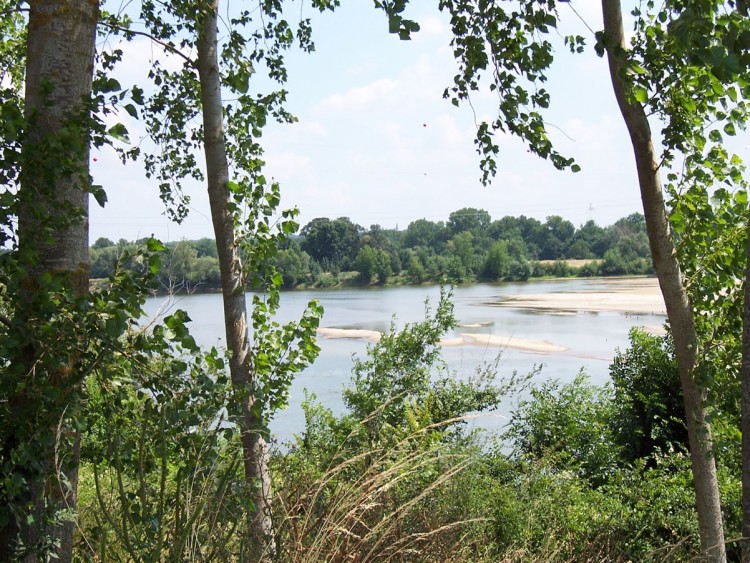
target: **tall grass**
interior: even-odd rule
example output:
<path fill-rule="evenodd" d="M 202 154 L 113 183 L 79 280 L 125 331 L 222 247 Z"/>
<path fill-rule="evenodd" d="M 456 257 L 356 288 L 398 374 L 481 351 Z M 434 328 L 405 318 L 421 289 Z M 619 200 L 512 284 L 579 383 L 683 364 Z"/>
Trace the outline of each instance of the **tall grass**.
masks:
<path fill-rule="evenodd" d="M 410 432 L 393 441 L 366 447 L 361 435 L 367 421 L 355 428 L 339 446 L 327 462 L 319 464 L 306 459 L 305 445 L 298 443 L 299 449 L 276 459 L 277 493 L 276 497 L 277 529 L 283 560 L 297 562 L 340 561 L 476 561 L 484 549 L 475 528 L 487 525 L 489 519 L 471 511 L 471 507 L 462 503 L 461 479 L 471 473 L 476 457 L 472 448 L 454 448 L 433 437 L 447 424 L 433 425 Z"/>

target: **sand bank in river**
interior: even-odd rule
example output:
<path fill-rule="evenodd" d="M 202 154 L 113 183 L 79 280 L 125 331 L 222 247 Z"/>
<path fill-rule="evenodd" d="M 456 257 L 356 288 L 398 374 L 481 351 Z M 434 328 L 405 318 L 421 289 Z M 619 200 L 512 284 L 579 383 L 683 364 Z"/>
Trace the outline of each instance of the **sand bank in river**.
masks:
<path fill-rule="evenodd" d="M 609 279 L 597 280 L 597 288 L 591 290 L 563 291 L 555 293 L 502 295 L 499 300 L 486 303 L 491 306 L 544 310 L 552 313 L 579 312 L 598 312 L 609 311 L 620 312 L 632 315 L 666 315 L 665 305 L 656 278 L 628 278 L 626 279 Z"/>
<path fill-rule="evenodd" d="M 487 347 L 510 348 L 540 353 L 552 353 L 566 351 L 565 347 L 559 346 L 547 341 L 540 341 L 513 337 L 476 333 L 461 333 L 458 337 L 440 340 L 441 346 L 453 346 L 476 345 Z M 328 339 L 365 339 L 371 342 L 378 342 L 382 336 L 380 332 L 371 330 L 331 328 L 321 327 L 317 333 L 322 337 Z"/>
<path fill-rule="evenodd" d="M 627 279 L 605 279 L 595 281 L 596 287 L 590 290 L 564 291 L 556 293 L 500 295 L 498 300 L 485 303 L 492 306 L 539 310 L 554 314 L 613 311 L 633 315 L 667 315 L 656 278 Z M 441 340 L 441 346 L 489 346 L 515 349 L 539 353 L 554 353 L 563 352 L 567 348 L 545 340 L 534 340 L 501 335 L 461 332 L 457 337 Z M 375 343 L 383 336 L 380 332 L 372 330 L 322 327 L 318 329 L 318 334 L 324 338 L 340 338 L 365 339 Z M 663 330 L 657 325 L 645 327 L 652 332 L 659 332 Z M 476 327 L 486 325 L 479 322 Z M 475 325 L 463 325 L 467 328 Z"/>
<path fill-rule="evenodd" d="M 382 336 L 381 332 L 373 330 L 357 329 L 347 329 L 337 328 L 321 327 L 317 329 L 318 335 L 328 339 L 365 339 L 371 342 L 378 342 Z"/>
<path fill-rule="evenodd" d="M 460 345 L 474 345 L 489 346 L 501 348 L 509 348 L 540 353 L 553 353 L 566 351 L 568 349 L 545 340 L 535 340 L 506 336 L 476 333 L 461 333 L 459 339 L 451 339 L 450 344 L 449 341 L 440 341 L 444 345 L 451 345 L 453 340 L 460 340 Z"/>

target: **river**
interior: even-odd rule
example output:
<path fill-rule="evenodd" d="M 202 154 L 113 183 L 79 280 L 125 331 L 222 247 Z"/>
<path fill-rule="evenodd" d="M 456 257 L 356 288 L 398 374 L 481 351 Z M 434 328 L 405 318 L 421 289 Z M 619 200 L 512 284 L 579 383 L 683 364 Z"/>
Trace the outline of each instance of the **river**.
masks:
<path fill-rule="evenodd" d="M 610 311 L 588 312 L 565 310 L 540 310 L 494 306 L 507 295 L 572 293 L 609 290 L 608 280 L 585 280 L 577 279 L 496 284 L 477 284 L 455 287 L 453 299 L 458 326 L 447 339 L 476 334 L 546 341 L 566 349 L 549 353 L 542 353 L 484 344 L 478 342 L 443 347 L 444 358 L 457 378 L 469 377 L 481 364 L 492 362 L 500 354 L 499 374 L 527 373 L 537 365 L 544 365 L 538 378 L 555 378 L 565 381 L 571 380 L 583 367 L 596 384 L 608 381 L 608 368 L 617 348 L 627 348 L 629 328 L 638 325 L 659 325 L 665 321 L 661 314 L 631 314 Z M 283 292 L 278 320 L 287 321 L 298 318 L 309 299 L 319 299 L 326 310 L 320 326 L 336 328 L 386 331 L 394 318 L 397 326 L 424 319 L 424 302 L 429 299 L 435 305 L 439 296 L 439 287 L 406 286 L 383 288 L 323 289 Z M 368 344 L 367 340 L 319 338 L 320 356 L 314 364 L 298 375 L 291 389 L 289 407 L 276 415 L 270 427 L 278 442 L 284 442 L 303 430 L 304 418 L 300 406 L 306 389 L 337 414 L 344 409 L 340 391 L 350 378 L 353 354 L 364 355 Z M 197 342 L 203 346 L 224 345 L 221 296 L 217 294 L 198 294 L 171 298 L 157 297 L 148 300 L 145 308 L 150 317 L 162 310 L 185 309 L 192 320 L 189 327 Z M 513 407 L 509 403 L 491 417 L 478 423 L 482 427 L 498 427 Z"/>

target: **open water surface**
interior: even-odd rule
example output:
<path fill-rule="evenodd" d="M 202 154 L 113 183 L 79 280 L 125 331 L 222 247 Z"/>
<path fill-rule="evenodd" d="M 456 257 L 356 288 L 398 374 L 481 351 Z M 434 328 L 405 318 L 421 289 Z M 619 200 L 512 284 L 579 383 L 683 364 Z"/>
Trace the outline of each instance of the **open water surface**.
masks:
<path fill-rule="evenodd" d="M 570 381 L 583 367 L 595 383 L 605 383 L 609 379 L 608 368 L 617 348 L 627 348 L 629 328 L 638 325 L 660 325 L 665 317 L 657 315 L 636 316 L 613 312 L 585 313 L 547 312 L 491 306 L 505 295 L 603 289 L 603 282 L 595 280 L 555 280 L 499 284 L 477 284 L 455 287 L 453 298 L 456 317 L 460 325 L 445 338 L 457 337 L 461 333 L 479 333 L 547 341 L 566 347 L 567 351 L 545 354 L 481 345 L 445 346 L 442 355 L 457 378 L 469 377 L 481 364 L 492 363 L 500 353 L 499 375 L 530 372 L 537 364 L 544 366 L 538 378 Z M 278 321 L 298 319 L 310 299 L 319 299 L 326 310 L 320 326 L 387 331 L 392 321 L 398 326 L 424 319 L 426 299 L 436 306 L 439 295 L 439 286 L 302 290 L 282 293 Z M 306 389 L 324 405 L 339 413 L 344 409 L 340 391 L 350 378 L 353 354 L 364 356 L 368 343 L 364 340 L 319 338 L 320 356 L 314 364 L 297 376 L 291 390 L 289 407 L 276 415 L 271 425 L 273 433 L 281 443 L 304 430 L 304 417 L 300 407 Z M 196 341 L 203 346 L 224 345 L 224 333 L 221 294 L 199 294 L 173 297 L 170 303 L 163 297 L 148 299 L 145 311 L 152 317 L 161 309 L 185 309 L 192 320 L 189 326 Z M 501 427 L 513 404 L 507 404 L 488 419 L 478 419 L 478 426 L 492 428 Z"/>

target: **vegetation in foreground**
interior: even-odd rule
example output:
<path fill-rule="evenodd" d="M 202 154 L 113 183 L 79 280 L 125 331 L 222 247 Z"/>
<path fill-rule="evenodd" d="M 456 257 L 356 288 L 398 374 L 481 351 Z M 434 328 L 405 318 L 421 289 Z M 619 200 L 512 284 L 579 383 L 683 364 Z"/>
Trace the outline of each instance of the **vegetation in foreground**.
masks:
<path fill-rule="evenodd" d="M 243 287 L 276 289 L 284 280 L 271 266 L 267 248 L 291 234 L 294 211 L 281 212 L 286 222 L 276 232 L 268 220 L 279 201 L 279 188 L 262 175 L 261 131 L 271 118 L 287 123 L 284 53 L 296 42 L 303 51 L 313 51 L 309 18 L 289 25 L 282 1 L 266 2 L 226 20 L 230 30 L 218 46 L 219 1 L 140 2 L 140 15 L 100 10 L 100 2 L 4 1 L 0 10 L 3 154 L 0 240 L 11 250 L 0 255 L 1 318 L 2 384 L 0 434 L 0 557 L 72 559 L 73 530 L 83 531 L 81 557 L 150 560 L 195 558 L 250 559 L 259 551 L 303 559 L 326 559 L 356 553 L 360 559 L 390 558 L 686 559 L 695 553 L 682 468 L 680 440 L 674 438 L 646 458 L 621 452 L 623 429 L 612 425 L 608 392 L 584 387 L 539 388 L 519 408 L 521 424 L 504 436 L 512 453 L 479 449 L 453 428 L 460 420 L 440 418 L 442 394 L 376 353 L 356 371 L 349 400 L 352 418 L 337 419 L 323 412 L 323 431 L 349 428 L 356 441 L 341 460 L 302 452 L 298 466 L 326 469 L 310 481 L 322 500 L 289 512 L 274 528 L 265 504 L 268 461 L 261 443 L 267 417 L 283 405 L 292 373 L 315 355 L 316 306 L 295 326 L 272 321 L 279 295 L 253 297 L 253 347 L 232 347 L 232 387 L 223 388 L 224 358 L 197 350 L 184 326 L 185 314 L 174 315 L 148 332 L 133 329 L 144 295 L 132 276 L 89 293 L 87 234 L 89 194 L 103 206 L 107 193 L 89 177 L 90 150 L 129 141 L 127 127 L 110 119 L 121 110 L 140 123 L 150 141 L 118 148 L 123 160 L 140 160 L 158 185 L 170 216 L 181 221 L 190 206 L 181 180 L 205 178 L 194 152 L 204 146 L 211 194 L 222 198 L 212 210 L 220 248 L 245 249 L 248 267 L 221 268 L 225 298 L 244 296 Z M 595 34 L 594 51 L 607 57 L 613 90 L 632 141 L 654 265 L 667 306 L 685 404 L 702 558 L 725 561 L 725 532 L 736 532 L 737 382 L 743 376 L 743 481 L 750 472 L 750 337 L 739 345 L 739 324 L 750 335 L 750 273 L 740 271 L 747 262 L 747 189 L 744 164 L 725 141 L 747 126 L 748 17 L 746 3 L 641 4 L 633 13 L 634 30 L 626 44 L 620 0 L 602 1 L 604 32 Z M 444 93 L 455 105 L 467 104 L 485 86 L 499 98 L 498 115 L 476 126 L 483 184 L 497 173 L 499 131 L 519 136 L 532 152 L 573 173 L 581 168 L 553 146 L 544 122 L 551 95 L 543 87 L 555 56 L 546 36 L 558 28 L 558 3 L 529 0 L 512 10 L 493 2 L 441 2 L 439 8 L 451 16 L 451 46 L 460 70 Z M 152 56 L 147 87 L 120 83 L 112 71 L 125 54 L 116 41 L 97 41 L 98 33 L 128 41 L 145 36 L 185 61 L 171 69 Z M 645 395 L 638 381 L 631 425 L 646 411 L 653 421 L 632 450 L 638 452 L 669 430 L 652 414 L 660 393 Z M 446 268 L 456 280 L 473 274 L 471 231 L 456 231 Z M 403 375 L 415 398 L 393 415 L 384 405 L 370 410 L 371 399 Z M 409 1 L 374 2 L 387 15 L 389 31 L 407 40 L 420 26 L 403 13 Z M 91 526 L 77 518 L 78 478 L 100 506 Z M 454 450 L 487 471 L 491 485 L 459 486 L 473 464 L 454 464 Z M 386 270 L 383 254 L 366 244 L 357 271 L 368 284 L 367 264 Z M 750 560 L 750 486 L 743 491 L 743 559 Z M 237 480 L 233 460 L 243 417 L 244 480 Z M 248 83 L 257 70 L 277 85 L 269 92 L 252 94 Z M 226 316 L 245 341 L 243 304 Z M 571 52 L 584 52 L 588 37 L 566 36 Z M 512 491 L 508 504 L 497 503 L 496 483 Z M 486 400 L 470 393 L 455 414 Z M 549 427 L 570 432 L 563 451 Z M 359 471 L 339 481 L 329 466 Z M 577 417 L 564 417 L 567 396 L 572 394 Z M 651 474 L 669 494 L 650 494 Z M 629 393 L 614 377 L 616 404 Z M 331 11 L 339 2 L 319 0 L 312 8 Z M 429 345 L 430 329 L 406 347 Z M 516 500 L 525 502 L 523 515 L 513 527 Z M 108 427 L 109 420 L 140 422 L 125 428 Z M 160 258 L 151 255 L 147 267 L 155 275 Z M 663 129 L 656 140 L 650 129 L 657 121 Z M 475 503 L 463 490 L 482 492 Z M 466 509 L 457 522 L 449 509 Z M 237 177 L 227 178 L 228 157 Z M 222 89 L 234 97 L 222 105 Z M 331 444 L 346 444 L 333 432 Z"/>
<path fill-rule="evenodd" d="M 630 349 L 620 352 L 611 367 L 612 385 L 595 387 L 582 372 L 566 383 L 546 380 L 537 372 L 498 378 L 498 365 L 486 366 L 464 381 L 448 371 L 440 358 L 439 337 L 455 322 L 449 297 L 444 295 L 433 313 L 428 310 L 423 321 L 389 333 L 362 358 L 355 359 L 350 384 L 343 392 L 347 411 L 337 416 L 310 395 L 304 406 L 307 427 L 301 435 L 275 452 L 271 462 L 274 476 L 274 527 L 279 560 L 286 561 L 530 561 L 683 561 L 699 556 L 699 544 L 681 400 L 674 392 L 677 371 L 668 339 L 632 331 Z M 250 510 L 241 470 L 241 449 L 222 409 L 230 389 L 214 351 L 205 356 L 190 346 L 187 334 L 177 348 L 183 358 L 152 360 L 143 352 L 151 336 L 140 332 L 138 347 L 124 351 L 119 378 L 88 378 L 90 427 L 85 431 L 80 487 L 80 525 L 76 551 L 82 560 L 242 560 L 248 546 L 242 522 Z M 728 537 L 736 537 L 739 529 L 739 461 L 736 454 L 736 426 L 729 425 L 716 439 L 725 455 L 718 456 Z M 495 409 L 501 403 L 514 405 L 512 416 L 500 435 L 486 436 L 467 430 L 469 417 Z M 722 412 L 726 421 L 738 422 L 738 412 Z"/>

